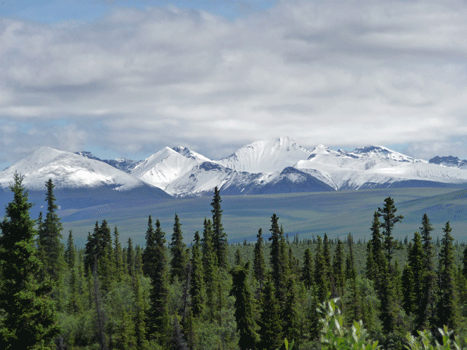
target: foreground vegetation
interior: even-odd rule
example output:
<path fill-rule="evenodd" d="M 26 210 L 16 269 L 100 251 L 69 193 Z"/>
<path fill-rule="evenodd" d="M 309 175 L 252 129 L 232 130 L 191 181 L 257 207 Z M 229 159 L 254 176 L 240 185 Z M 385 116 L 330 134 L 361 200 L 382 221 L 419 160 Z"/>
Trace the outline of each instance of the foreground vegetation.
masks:
<path fill-rule="evenodd" d="M 372 240 L 354 242 L 350 234 L 344 242 L 323 236 L 305 240 L 287 235 L 273 213 L 267 241 L 259 228 L 256 244 L 229 245 L 222 224 L 221 198 L 217 187 L 211 204 L 212 210 L 189 248 L 184 244 L 180 220 L 176 214 L 169 244 L 159 221 L 148 218 L 145 247 L 133 246 L 131 239 L 122 247 L 117 226 L 112 229 L 106 221 L 97 222 L 84 248 L 76 248 L 71 230 L 64 247 L 51 179 L 46 184 L 47 212 L 36 221 L 30 218 L 28 198 L 20 176 L 16 174 L 12 188 L 14 199 L 7 207 L 5 219 L 0 224 L 0 349 L 7 349 L 287 349 L 457 349 L 465 345 L 467 309 L 462 301 L 467 298 L 467 251 L 464 244 L 454 244 L 449 223 L 444 226 L 442 239 L 433 243 L 431 236 L 432 227 L 426 214 L 421 219 L 421 226 L 411 240 L 395 241 L 392 234 L 403 217 L 398 214 L 392 197 L 386 198 L 382 207 L 375 210 L 373 222 L 368 224 Z"/>

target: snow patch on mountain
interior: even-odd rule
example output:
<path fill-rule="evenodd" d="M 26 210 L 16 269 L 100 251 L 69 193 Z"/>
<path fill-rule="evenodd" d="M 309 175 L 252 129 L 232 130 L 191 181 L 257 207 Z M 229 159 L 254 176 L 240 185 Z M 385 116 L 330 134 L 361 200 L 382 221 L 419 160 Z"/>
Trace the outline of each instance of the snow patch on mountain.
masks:
<path fill-rule="evenodd" d="M 381 146 L 358 148 L 351 152 L 341 150 L 335 151 L 319 146 L 313 150 L 311 156 L 306 160 L 297 162 L 295 168 L 309 173 L 313 171 L 316 177 L 332 186 L 337 190 L 344 189 L 358 189 L 370 184 L 385 184 L 389 185 L 396 182 L 412 180 L 423 180 L 437 182 L 457 184 L 467 182 L 467 172 L 456 169 L 447 169 L 420 159 L 415 159 Z"/>
<path fill-rule="evenodd" d="M 218 163 L 224 166 L 241 172 L 243 171 L 253 173 L 267 173 L 269 174 L 282 171 L 285 167 L 293 166 L 297 161 L 308 158 L 310 152 L 296 143 L 288 137 L 281 137 L 274 139 L 266 140 L 254 142 L 241 148 L 231 155 L 218 161 Z"/>
<path fill-rule="evenodd" d="M 172 148 L 166 147 L 160 151 L 152 155 L 135 167 L 130 173 L 137 178 L 147 183 L 160 188 L 166 190 L 167 186 L 185 174 L 191 171 L 196 166 L 202 163 L 211 160 L 199 154 L 184 147 L 179 146 Z"/>
<path fill-rule="evenodd" d="M 102 186 L 110 186 L 118 190 L 124 191 L 145 185 L 141 181 L 103 162 L 66 151 L 61 151 L 48 147 L 42 147 L 29 156 L 19 161 L 0 173 L 0 187 L 4 188 L 9 186 L 12 182 L 14 173 L 17 172 L 25 177 L 23 183 L 27 189 L 36 190 L 44 190 L 46 181 L 50 178 L 52 179 L 56 188 L 90 188 Z"/>

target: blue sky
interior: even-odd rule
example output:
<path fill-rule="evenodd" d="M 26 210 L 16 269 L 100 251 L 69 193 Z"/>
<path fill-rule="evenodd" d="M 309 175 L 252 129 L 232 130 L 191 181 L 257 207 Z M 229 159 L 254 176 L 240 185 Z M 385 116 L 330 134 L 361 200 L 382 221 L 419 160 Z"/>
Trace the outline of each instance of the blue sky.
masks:
<path fill-rule="evenodd" d="M 30 0 L 24 1 L 6 0 L 2 0 L 0 11 L 1 17 L 35 21 L 49 24 L 72 20 L 77 21 L 92 22 L 104 16 L 117 8 L 131 8 L 143 10 L 156 6 L 163 7 L 176 7 L 182 9 L 189 9 L 206 11 L 218 15 L 222 16 L 231 20 L 251 14 L 253 12 L 264 10 L 272 7 L 277 0 L 255 0 L 251 1 L 233 0 L 182 0 L 174 1 L 160 0 L 156 1 L 144 0 L 62 0 L 45 1 L 43 0 L 34 1 Z"/>
<path fill-rule="evenodd" d="M 88 150 L 103 158 L 127 157 L 141 160 L 166 146 L 183 145 L 214 159 L 226 156 L 248 142 L 287 135 L 308 150 L 318 144 L 347 149 L 373 144 L 386 146 L 418 158 L 428 159 L 436 155 L 452 155 L 467 159 L 467 50 L 466 3 L 459 0 L 436 1 L 362 0 L 301 0 L 111 1 L 101 0 L 23 1 L 0 0 L 0 168 L 10 165 L 44 145 L 69 151 Z"/>

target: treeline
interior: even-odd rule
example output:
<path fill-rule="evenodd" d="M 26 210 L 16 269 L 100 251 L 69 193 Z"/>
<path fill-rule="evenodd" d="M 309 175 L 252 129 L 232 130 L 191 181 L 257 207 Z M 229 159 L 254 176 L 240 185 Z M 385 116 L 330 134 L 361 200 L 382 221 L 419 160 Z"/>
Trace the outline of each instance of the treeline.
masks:
<path fill-rule="evenodd" d="M 401 349 L 411 345 L 407 333 L 415 335 L 422 331 L 429 344 L 443 336 L 436 329 L 446 326 L 462 337 L 466 332 L 467 309 L 464 305 L 467 295 L 467 249 L 461 245 L 454 245 L 449 222 L 444 226 L 442 239 L 433 244 L 431 235 L 433 228 L 426 214 L 421 220 L 421 226 L 411 240 L 396 241 L 393 234 L 396 224 L 404 218 L 397 213 L 393 198 L 386 198 L 383 207 L 376 210 L 370 227 L 371 239 L 367 242 L 354 242 L 351 234 L 343 241 L 326 237 L 301 240 L 296 235 L 290 243 L 276 215 L 272 214 L 268 240 L 259 228 L 256 244 L 229 245 L 222 223 L 221 197 L 218 188 L 214 192 L 211 212 L 189 246 L 184 243 L 182 227 L 177 214 L 169 240 L 157 219 L 148 218 L 145 247 L 134 246 L 131 239 L 122 245 L 117 227 L 111 228 L 106 221 L 97 222 L 84 248 L 76 248 L 71 230 L 65 245 L 61 243 L 62 231 L 51 179 L 46 184 L 47 212 L 36 220 L 30 219 L 28 197 L 20 176 L 16 174 L 11 188 L 15 199 L 7 206 L 5 219 L 0 224 L 0 349 L 235 349 L 274 350 L 285 347 L 284 338 L 294 342 L 293 349 L 334 349 L 331 339 L 350 349 L 348 342 L 361 341 L 357 348 L 375 348 L 378 344 L 387 349 Z M 324 309 L 330 299 L 337 300 L 330 313 Z M 461 249 L 464 254 L 460 265 L 454 257 Z M 343 314 L 335 314 L 335 307 L 339 307 Z M 362 320 L 365 329 L 356 320 Z"/>

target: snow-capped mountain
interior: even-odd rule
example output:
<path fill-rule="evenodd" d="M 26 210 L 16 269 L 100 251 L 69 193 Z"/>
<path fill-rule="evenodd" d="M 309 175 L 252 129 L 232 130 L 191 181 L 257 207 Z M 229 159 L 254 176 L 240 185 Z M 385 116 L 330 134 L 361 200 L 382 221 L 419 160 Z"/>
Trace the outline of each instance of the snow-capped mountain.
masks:
<path fill-rule="evenodd" d="M 65 188 L 69 189 L 86 188 L 94 188 L 104 186 L 111 187 L 120 191 L 125 191 L 148 185 L 136 178 L 101 161 L 75 154 L 71 152 L 61 151 L 48 147 L 42 147 L 30 155 L 14 164 L 0 173 L 0 187 L 5 188 L 12 182 L 14 173 L 17 172 L 25 177 L 23 183 L 29 190 L 43 190 L 46 182 L 50 177 L 53 181 L 57 189 Z"/>
<path fill-rule="evenodd" d="M 341 150 L 334 151 L 322 146 L 317 146 L 308 159 L 297 162 L 295 168 L 312 174 L 337 190 L 370 188 L 395 186 L 403 182 L 412 181 L 423 181 L 437 183 L 447 183 L 456 184 L 467 183 L 467 172 L 457 169 L 448 169 L 435 164 L 431 164 L 427 161 L 413 158 L 381 146 L 358 148 L 351 152 Z"/>
<path fill-rule="evenodd" d="M 454 168 L 467 169 L 467 160 L 462 160 L 457 157 L 449 156 L 439 157 L 441 156 L 437 156 L 429 160 L 429 163 L 436 164 L 448 167 Z"/>
<path fill-rule="evenodd" d="M 82 151 L 78 152 L 74 152 L 74 153 L 87 158 L 95 160 L 101 161 L 114 167 L 125 172 L 130 173 L 132 169 L 134 169 L 138 164 L 142 162 L 141 160 L 139 161 L 135 161 L 130 159 L 122 158 L 118 158 L 113 160 L 105 159 L 101 159 L 97 157 L 95 157 L 92 153 L 85 151 Z"/>
<path fill-rule="evenodd" d="M 281 138 L 253 142 L 241 148 L 231 155 L 218 161 L 219 164 L 237 171 L 244 171 L 252 173 L 264 173 L 268 174 L 282 171 L 284 168 L 292 166 L 300 160 L 307 159 L 311 152 L 300 146 L 288 137 L 279 137 Z"/>
<path fill-rule="evenodd" d="M 229 157 L 218 160 L 213 160 L 182 146 L 163 149 L 140 162 L 128 160 L 101 160 L 88 152 L 71 153 L 44 147 L 0 173 L 0 189 L 11 183 L 15 170 L 26 176 L 24 183 L 29 189 L 43 189 L 46 180 L 51 177 L 58 188 L 92 188 L 100 186 L 106 186 L 120 190 L 148 187 L 160 189 L 173 196 L 194 196 L 211 195 L 214 188 L 219 187 L 224 194 L 248 194 L 355 190 L 368 188 L 422 186 L 467 186 L 467 163 L 454 157 L 436 157 L 429 161 L 413 158 L 382 146 L 370 146 L 356 149 L 352 151 L 333 150 L 323 145 L 319 145 L 309 151 L 287 137 L 273 139 L 254 142 L 239 149 Z M 125 169 L 127 173 L 118 169 Z"/>
<path fill-rule="evenodd" d="M 196 166 L 205 162 L 210 162 L 209 159 L 199 154 L 184 147 L 179 146 L 172 148 L 167 147 L 152 155 L 142 162 L 137 165 L 130 173 L 133 176 L 147 183 L 160 188 L 166 190 L 167 186 L 189 172 Z"/>

